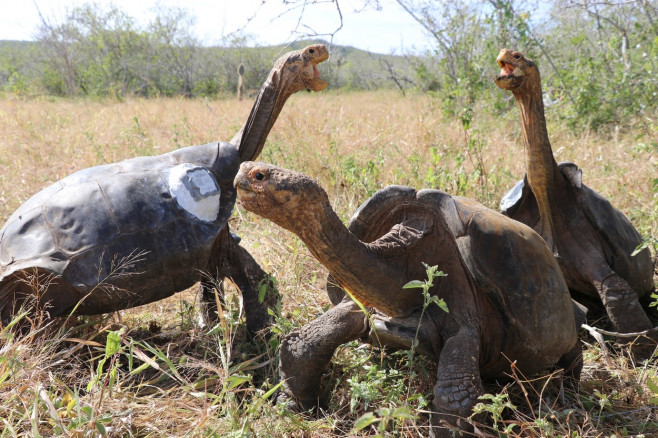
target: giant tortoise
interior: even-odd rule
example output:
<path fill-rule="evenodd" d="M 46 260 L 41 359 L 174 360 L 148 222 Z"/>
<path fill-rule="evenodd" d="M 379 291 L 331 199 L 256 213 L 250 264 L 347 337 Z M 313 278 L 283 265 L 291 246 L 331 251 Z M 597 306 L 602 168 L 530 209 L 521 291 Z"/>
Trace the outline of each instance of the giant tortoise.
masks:
<path fill-rule="evenodd" d="M 233 209 L 236 197 L 233 180 L 241 162 L 258 156 L 269 132 L 289 96 L 302 89 L 319 91 L 327 87 L 315 66 L 329 57 L 325 45 L 317 44 L 287 54 L 278 59 L 260 90 L 246 123 L 230 142 L 217 142 L 183 148 L 160 156 L 142 157 L 81 170 L 43 189 L 18 208 L 0 231 L 0 316 L 5 324 L 26 297 L 35 297 L 38 305 L 54 316 L 69 314 L 100 314 L 145 304 L 168 297 L 191 286 L 200 280 L 204 281 L 204 299 L 212 305 L 215 300 L 208 283 L 228 277 L 240 288 L 244 299 L 248 331 L 255 332 L 268 323 L 267 307 L 276 298 L 274 290 L 264 301 L 258 297 L 259 283 L 267 280 L 267 276 L 255 261 L 230 234 L 227 223 Z"/>
<path fill-rule="evenodd" d="M 347 229 L 332 209 L 326 193 L 316 182 L 304 175 L 263 163 L 244 162 L 234 180 L 243 207 L 298 235 L 339 284 L 370 310 L 374 326 L 349 297 L 312 322 L 288 334 L 282 341 L 280 355 L 280 374 L 286 392 L 301 408 L 308 409 L 317 405 L 321 375 L 337 347 L 352 340 L 369 337 L 371 341 L 398 347 L 410 347 L 420 323 L 418 350 L 438 358 L 438 376 L 434 389 L 432 425 L 435 435 L 451 436 L 441 425 L 441 419 L 454 424 L 457 418 L 468 416 L 483 391 L 481 378 L 500 377 L 510 371 L 511 361 L 526 376 L 557 366 L 566 368 L 573 377 L 579 377 L 582 355 L 578 339 L 573 303 L 557 262 L 540 236 L 530 228 L 466 198 L 455 197 L 434 189 L 417 191 L 410 187 L 390 186 L 378 191 L 357 210 Z M 419 290 L 402 288 L 412 280 L 422 280 L 427 276 L 424 264 L 436 266 L 448 275 L 435 280 L 431 293 L 445 300 L 449 314 L 434 305 L 429 306 L 419 321 L 425 298 Z"/>
<path fill-rule="evenodd" d="M 540 73 L 536 64 L 517 51 L 502 49 L 497 59 L 502 73 L 494 80 L 497 86 L 514 94 L 520 108 L 525 152 L 526 176 L 503 199 L 501 204 L 503 213 L 532 227 L 542 236 L 557 257 L 568 285 L 577 298 L 595 297 L 605 308 L 611 322 L 617 330 L 626 333 L 650 329 L 652 324 L 639 302 L 640 297 L 648 296 L 654 290 L 653 277 L 654 266 L 647 248 L 632 256 L 636 247 L 642 243 L 641 236 L 626 217 L 607 200 L 582 182 L 582 172 L 573 162 L 556 164 L 547 132 L 542 95 Z M 653 351 L 651 344 L 640 348 Z"/>

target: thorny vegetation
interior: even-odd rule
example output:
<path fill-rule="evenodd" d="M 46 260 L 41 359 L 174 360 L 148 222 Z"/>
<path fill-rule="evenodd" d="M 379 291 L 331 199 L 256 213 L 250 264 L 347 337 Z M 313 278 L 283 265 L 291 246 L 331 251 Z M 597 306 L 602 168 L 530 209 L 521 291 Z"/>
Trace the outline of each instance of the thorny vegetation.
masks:
<path fill-rule="evenodd" d="M 248 341 L 237 294 L 229 290 L 226 311 L 217 327 L 201 327 L 194 289 L 150 305 L 96 318 L 85 317 L 47 322 L 38 315 L 17 315 L 14 326 L 0 330 L 0 436 L 196 436 L 200 437 L 295 436 L 416 436 L 427 433 L 429 402 L 437 364 L 409 351 L 385 352 L 354 343 L 339 348 L 324 381 L 330 409 L 312 418 L 296 415 L 273 403 L 278 385 L 277 352 L 280 336 L 316 317 L 330 305 L 323 288 L 327 271 L 317 263 L 297 237 L 237 207 L 230 224 L 243 237 L 243 244 L 277 281 L 282 297 L 280 313 L 269 337 Z M 371 193 L 390 183 L 434 188 L 476 199 L 495 209 L 502 194 L 523 174 L 522 143 L 516 114 L 492 119 L 478 105 L 456 117 L 441 112 L 435 98 L 382 92 L 292 96 L 275 126 L 260 159 L 313 175 L 326 189 L 336 211 L 345 221 Z M 34 192 L 78 169 L 131 157 L 161 153 L 183 146 L 230 138 L 246 118 L 251 102 L 172 99 L 105 101 L 6 98 L 0 101 L 0 219 L 4 220 Z M 507 382 L 490 382 L 480 408 L 492 421 L 478 427 L 481 435 L 596 437 L 658 435 L 658 368 L 655 360 L 634 364 L 626 349 L 599 343 L 584 331 L 585 365 L 579 389 L 562 386 L 558 374 L 535 377 L 513 374 Z M 575 134 L 548 108 L 549 131 L 558 161 L 571 160 L 584 167 L 584 182 L 606 196 L 632 220 L 656 254 L 658 231 L 658 127 L 654 118 L 635 119 L 605 132 Z M 607 328 L 604 318 L 596 324 Z"/>

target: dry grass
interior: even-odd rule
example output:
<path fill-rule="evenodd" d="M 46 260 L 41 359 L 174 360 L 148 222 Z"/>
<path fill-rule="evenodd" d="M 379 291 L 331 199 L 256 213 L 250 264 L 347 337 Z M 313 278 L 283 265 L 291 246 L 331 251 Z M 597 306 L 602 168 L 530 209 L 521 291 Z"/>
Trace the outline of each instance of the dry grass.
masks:
<path fill-rule="evenodd" d="M 315 421 L 296 416 L 262 398 L 277 383 L 276 360 L 277 338 L 254 346 L 244 341 L 244 325 L 237 321 L 237 311 L 227 313 L 226 323 L 210 334 L 196 324 L 195 293 L 189 290 L 164 301 L 97 319 L 80 318 L 62 326 L 31 320 L 32 333 L 17 338 L 3 330 L 0 354 L 0 436 L 92 435 L 100 423 L 108 436 L 331 436 L 360 435 L 351 428 L 358 415 L 384 407 L 423 406 L 413 394 L 429 396 L 436 364 L 420 361 L 409 371 L 403 356 L 387 355 L 383 360 L 375 350 L 350 346 L 339 349 L 327 385 L 332 396 L 328 413 Z M 435 188 L 478 199 L 495 209 L 500 196 L 524 173 L 518 111 L 497 120 L 476 109 L 471 130 L 465 133 L 459 121 L 444 118 L 435 102 L 426 96 L 403 96 L 383 93 L 301 94 L 291 98 L 270 136 L 260 159 L 311 174 L 324 186 L 338 213 L 345 220 L 375 190 L 391 183 Z M 251 102 L 166 99 L 114 101 L 23 100 L 0 99 L 0 219 L 4 220 L 34 192 L 78 169 L 142 155 L 160 154 L 183 146 L 230 139 L 247 117 Z M 517 436 L 574 436 L 591 437 L 635 434 L 658 435 L 658 420 L 647 379 L 656 375 L 656 363 L 633 364 L 625 350 L 611 350 L 608 355 L 588 335 L 583 337 L 589 344 L 581 387 L 577 393 L 555 389 L 533 397 L 534 386 L 520 378 L 505 387 L 491 385 L 487 390 L 508 395 L 519 409 L 506 412 L 498 427 L 514 423 Z M 652 186 L 658 170 L 656 151 L 656 127 L 637 121 L 606 134 L 571 133 L 549 112 L 549 131 L 558 160 L 573 160 L 584 169 L 584 181 L 626 213 L 645 236 L 658 236 L 658 197 Z M 298 238 L 238 207 L 231 223 L 243 239 L 243 243 L 266 270 L 276 277 L 283 296 L 282 312 L 275 328 L 282 332 L 311 320 L 330 305 L 324 291 L 325 269 L 314 260 Z M 421 413 L 417 420 L 392 419 L 389 429 L 399 436 L 413 436 L 426 431 L 427 417 Z M 110 355 L 99 376 L 97 366 L 104 356 L 109 332 L 116 333 L 123 327 L 125 337 L 117 354 Z M 368 397 L 358 395 L 359 381 L 375 389 Z M 412 370 L 417 376 L 410 391 L 404 387 Z M 531 393 L 528 402 L 519 389 L 522 385 Z"/>

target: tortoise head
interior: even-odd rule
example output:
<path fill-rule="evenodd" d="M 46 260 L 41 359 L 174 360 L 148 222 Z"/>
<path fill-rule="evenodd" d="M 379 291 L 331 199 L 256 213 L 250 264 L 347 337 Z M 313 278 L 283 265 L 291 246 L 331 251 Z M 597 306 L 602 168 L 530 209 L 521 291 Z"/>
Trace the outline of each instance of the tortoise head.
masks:
<path fill-rule="evenodd" d="M 329 55 L 327 48 L 324 44 L 316 44 L 307 46 L 303 49 L 290 52 L 284 55 L 275 62 L 273 71 L 279 71 L 282 81 L 287 84 L 289 94 L 293 94 L 298 91 L 305 89 L 315 91 L 323 91 L 327 86 L 327 82 L 323 80 L 320 73 L 317 68 L 318 64 L 328 59 Z"/>
<path fill-rule="evenodd" d="M 317 210 L 330 205 L 326 193 L 314 180 L 303 174 L 261 162 L 243 162 L 234 180 L 241 204 L 249 211 L 272 221 L 278 225 L 294 232 L 299 232 L 300 228 L 310 224 L 311 217 L 317 216 Z"/>
<path fill-rule="evenodd" d="M 525 85 L 531 82 L 538 83 L 539 71 L 535 63 L 531 60 L 525 57 L 522 53 L 504 48 L 500 52 L 496 61 L 501 68 L 501 72 L 495 79 L 495 83 L 499 88 L 511 91 L 519 90 L 523 89 Z"/>
<path fill-rule="evenodd" d="M 293 94 L 304 89 L 315 91 L 321 91 L 327 87 L 327 83 L 322 78 L 317 68 L 317 64 L 327 60 L 329 56 L 326 46 L 322 44 L 314 44 L 300 50 L 289 52 L 277 60 L 260 90 L 247 121 L 241 130 L 232 138 L 231 143 L 238 147 L 240 159 L 246 161 L 255 159 L 260 153 L 267 137 L 286 101 Z"/>

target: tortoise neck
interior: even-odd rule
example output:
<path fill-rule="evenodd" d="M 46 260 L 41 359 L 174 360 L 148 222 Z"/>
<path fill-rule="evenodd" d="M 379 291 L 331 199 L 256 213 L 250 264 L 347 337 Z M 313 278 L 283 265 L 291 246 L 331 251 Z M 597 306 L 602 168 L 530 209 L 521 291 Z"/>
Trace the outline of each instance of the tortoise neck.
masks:
<path fill-rule="evenodd" d="M 283 77 L 284 69 L 274 68 L 259 91 L 246 123 L 232 139 L 231 143 L 238 147 L 241 162 L 255 160 L 260 154 L 271 129 L 276 121 L 287 99 L 295 92 L 292 81 Z"/>
<path fill-rule="evenodd" d="M 408 314 L 415 309 L 410 309 L 407 296 L 410 292 L 402 289 L 406 276 L 398 272 L 398 268 L 386 262 L 384 258 L 372 251 L 368 244 L 362 242 L 348 230 L 333 210 L 327 200 L 321 209 L 306 210 L 310 213 L 300 222 L 303 226 L 290 230 L 297 234 L 308 247 L 312 254 L 327 268 L 338 283 L 366 306 L 372 306 L 390 316 L 399 316 Z"/>
<path fill-rule="evenodd" d="M 556 212 L 555 205 L 556 200 L 554 191 L 557 166 L 553 154 L 547 131 L 542 97 L 540 77 L 537 73 L 536 79 L 528 83 L 523 91 L 515 91 L 514 95 L 517 100 L 520 109 L 524 142 L 524 149 L 526 172 L 528 183 L 537 201 L 540 214 L 540 233 L 555 252 L 555 243 L 553 239 L 555 232 L 555 223 L 560 219 L 555 217 Z"/>
<path fill-rule="evenodd" d="M 526 165 L 528 174 L 549 169 L 552 171 L 556 166 L 546 126 L 544 107 L 540 88 L 533 87 L 529 92 L 519 93 L 514 94 L 517 100 L 521 114 L 523 133 Z M 551 177 L 543 177 L 537 180 L 537 183 L 543 184 Z"/>

